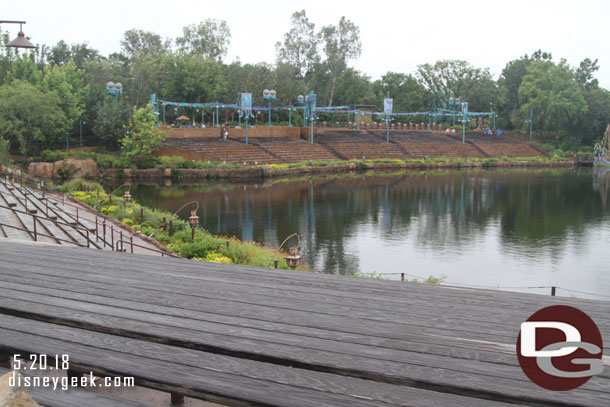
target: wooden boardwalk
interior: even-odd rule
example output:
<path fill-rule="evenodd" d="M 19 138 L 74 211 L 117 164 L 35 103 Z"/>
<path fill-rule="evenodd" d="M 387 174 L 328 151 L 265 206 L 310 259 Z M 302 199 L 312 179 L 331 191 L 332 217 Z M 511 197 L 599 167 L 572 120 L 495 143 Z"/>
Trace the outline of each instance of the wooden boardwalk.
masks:
<path fill-rule="evenodd" d="M 87 249 L 4 242 L 0 243 L 0 354 L 23 353 L 70 354 L 71 369 L 103 375 L 134 376 L 138 385 L 229 405 L 248 406 L 502 406 L 511 404 L 545 406 L 610 406 L 610 367 L 577 390 L 566 392 L 548 392 L 529 381 L 518 365 L 514 347 L 521 323 L 541 307 L 556 304 L 572 305 L 584 311 L 597 323 L 605 340 L 605 355 L 610 341 L 610 302 L 582 300 L 484 290 L 474 290 L 216 264 Z"/>

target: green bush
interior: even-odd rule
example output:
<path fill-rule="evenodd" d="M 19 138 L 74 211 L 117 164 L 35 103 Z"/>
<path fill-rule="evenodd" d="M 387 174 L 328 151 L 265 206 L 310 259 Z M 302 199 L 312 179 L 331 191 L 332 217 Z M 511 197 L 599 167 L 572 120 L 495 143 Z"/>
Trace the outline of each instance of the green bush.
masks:
<path fill-rule="evenodd" d="M 139 169 L 147 169 L 154 168 L 158 165 L 160 161 L 157 157 L 151 156 L 152 157 L 148 157 L 140 158 L 134 161 L 134 163 L 137 167 Z"/>
<path fill-rule="evenodd" d="M 68 158 L 69 154 L 65 152 L 57 150 L 50 150 L 46 149 L 48 150 L 43 150 L 40 154 L 40 160 L 44 162 L 54 162 L 64 160 Z"/>

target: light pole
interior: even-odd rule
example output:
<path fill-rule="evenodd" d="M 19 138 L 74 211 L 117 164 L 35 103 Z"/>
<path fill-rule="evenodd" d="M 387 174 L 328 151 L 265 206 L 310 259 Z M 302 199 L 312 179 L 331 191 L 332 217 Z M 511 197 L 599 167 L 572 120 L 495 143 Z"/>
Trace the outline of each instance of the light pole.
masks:
<path fill-rule="evenodd" d="M 468 102 L 463 102 L 462 105 L 462 121 L 463 133 L 462 142 L 464 145 L 465 141 L 465 132 L 466 124 L 468 120 Z"/>
<path fill-rule="evenodd" d="M 268 126 L 271 127 L 271 105 L 272 101 L 276 100 L 276 92 L 275 90 L 271 90 L 265 89 L 263 92 L 263 99 L 267 101 L 268 101 Z"/>
<path fill-rule="evenodd" d="M 533 116 L 533 111 L 532 106 L 529 106 L 529 119 L 524 121 L 527 124 L 529 124 L 529 137 L 531 143 L 532 141 L 532 134 Z"/>
<path fill-rule="evenodd" d="M 314 142 L 314 125 L 316 106 L 317 99 L 317 95 L 312 92 L 306 96 L 305 115 L 308 119 L 310 124 L 311 132 L 310 139 L 310 143 L 313 144 Z"/>
<path fill-rule="evenodd" d="M 179 211 L 185 207 L 190 204 L 196 204 L 196 205 L 195 209 L 190 211 L 190 215 L 188 219 L 192 231 L 191 234 L 191 239 L 194 240 L 195 230 L 199 222 L 199 217 L 197 216 L 197 212 L 199 208 L 199 204 L 198 201 L 190 201 L 181 206 L 180 208 L 173 213 L 173 215 L 176 215 Z"/>
<path fill-rule="evenodd" d="M 120 82 L 114 83 L 110 81 L 106 83 L 106 90 L 108 94 L 114 96 L 116 101 L 118 101 L 118 96 L 123 94 L 123 88 L 121 83 Z"/>
<path fill-rule="evenodd" d="M 79 123 L 80 137 L 80 147 L 83 147 L 82 130 L 82 125 L 85 124 L 86 126 L 86 121 L 79 119 Z"/>

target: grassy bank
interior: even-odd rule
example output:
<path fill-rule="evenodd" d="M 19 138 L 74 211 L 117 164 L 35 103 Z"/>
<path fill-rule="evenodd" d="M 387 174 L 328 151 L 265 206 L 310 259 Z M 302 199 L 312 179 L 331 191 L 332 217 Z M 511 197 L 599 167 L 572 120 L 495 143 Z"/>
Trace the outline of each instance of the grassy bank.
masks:
<path fill-rule="evenodd" d="M 194 239 L 191 239 L 191 229 L 189 224 L 172 213 L 145 207 L 134 201 L 126 202 L 122 199 L 125 188 L 119 188 L 120 195 L 109 196 L 98 183 L 77 179 L 64 184 L 58 188 L 99 211 L 135 229 L 145 235 L 151 237 L 180 255 L 189 259 L 231 264 L 237 264 L 262 267 L 273 267 L 274 261 L 278 261 L 279 268 L 289 269 L 284 260 L 285 255 L 284 251 L 266 247 L 255 242 L 244 242 L 234 237 L 220 236 L 213 235 L 201 227 L 196 228 Z M 174 232 L 170 237 L 168 224 L 171 219 Z M 307 266 L 303 265 L 297 269 L 307 271 Z M 182 211 L 188 214 L 188 207 Z"/>

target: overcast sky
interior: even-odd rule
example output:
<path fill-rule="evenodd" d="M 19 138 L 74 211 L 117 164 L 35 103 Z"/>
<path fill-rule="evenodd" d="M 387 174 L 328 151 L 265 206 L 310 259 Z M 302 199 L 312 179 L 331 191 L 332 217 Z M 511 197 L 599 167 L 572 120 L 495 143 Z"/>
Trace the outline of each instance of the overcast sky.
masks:
<path fill-rule="evenodd" d="M 316 23 L 316 30 L 327 24 L 336 24 L 342 15 L 351 20 L 361 29 L 362 56 L 351 64 L 374 80 L 389 71 L 414 73 L 418 64 L 434 62 L 441 59 L 463 59 L 478 67 L 489 68 L 496 79 L 507 62 L 539 49 L 551 52 L 555 61 L 564 58 L 575 67 L 586 57 L 599 60 L 598 77 L 602 86 L 610 90 L 610 1 L 519 0 L 387 1 L 298 1 L 275 0 L 251 1 L 233 0 L 217 1 L 178 0 L 116 1 L 29 0 L 11 3 L 11 8 L 5 7 L 0 16 L 1 20 L 25 20 L 24 32 L 36 43 L 52 45 L 62 39 L 68 43 L 86 42 L 104 55 L 120 50 L 120 41 L 125 30 L 134 28 L 155 32 L 164 37 L 174 39 L 182 34 L 182 27 L 210 18 L 226 20 L 232 32 L 230 48 L 225 61 L 230 62 L 239 59 L 242 63 L 275 62 L 275 45 L 290 28 L 290 17 L 293 12 L 305 8 L 310 21 Z M 15 37 L 19 26 L 6 24 L 1 27 Z"/>

